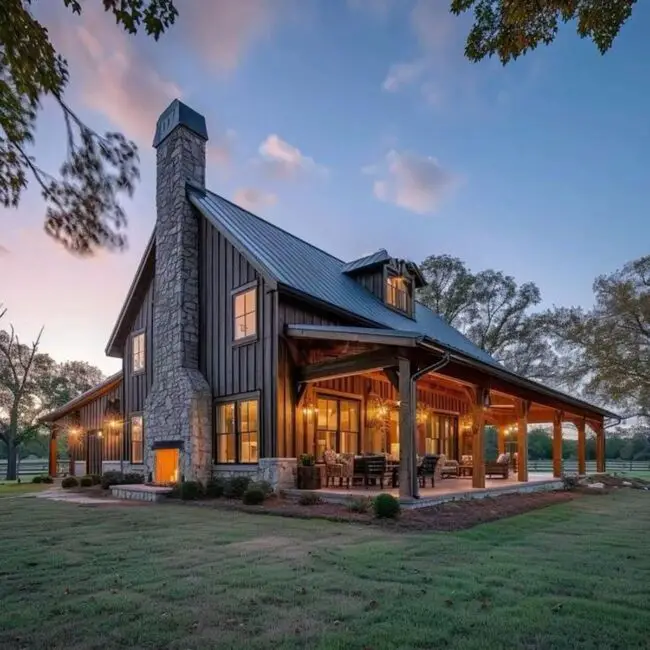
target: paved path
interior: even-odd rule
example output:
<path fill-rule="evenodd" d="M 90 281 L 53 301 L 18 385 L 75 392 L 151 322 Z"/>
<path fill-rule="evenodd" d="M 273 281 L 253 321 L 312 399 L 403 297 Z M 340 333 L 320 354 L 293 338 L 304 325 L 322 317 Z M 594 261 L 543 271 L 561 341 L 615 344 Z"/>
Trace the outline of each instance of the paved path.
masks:
<path fill-rule="evenodd" d="M 123 504 L 122 500 L 110 498 L 100 498 L 84 496 L 78 492 L 72 492 L 59 487 L 55 487 L 41 492 L 34 493 L 30 493 L 20 496 L 24 497 L 41 498 L 56 501 L 66 502 L 75 504 L 92 505 L 117 504 Z"/>

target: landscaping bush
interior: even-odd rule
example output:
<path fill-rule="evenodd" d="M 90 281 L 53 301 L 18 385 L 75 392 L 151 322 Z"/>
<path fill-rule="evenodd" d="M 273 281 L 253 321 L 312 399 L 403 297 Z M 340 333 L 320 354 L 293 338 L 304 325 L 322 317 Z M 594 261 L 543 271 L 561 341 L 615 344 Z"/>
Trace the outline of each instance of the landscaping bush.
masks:
<path fill-rule="evenodd" d="M 200 482 L 196 481 L 184 481 L 180 483 L 180 498 L 183 500 L 196 500 L 204 496 L 204 491 L 203 487 Z"/>
<path fill-rule="evenodd" d="M 563 486 L 565 490 L 572 490 L 578 487 L 580 479 L 578 475 L 563 474 L 562 478 L 563 482 Z"/>
<path fill-rule="evenodd" d="M 86 476 L 82 476 L 79 480 L 79 485 L 82 487 L 91 487 L 93 484 L 93 480 L 91 476 L 89 475 L 84 475 Z"/>
<path fill-rule="evenodd" d="M 251 478 L 247 476 L 233 476 L 226 481 L 224 488 L 224 495 L 228 498 L 234 498 L 241 499 L 249 486 L 251 482 Z"/>
<path fill-rule="evenodd" d="M 79 485 L 79 481 L 73 476 L 69 476 L 62 479 L 62 488 L 66 489 L 76 487 L 80 486 Z"/>
<path fill-rule="evenodd" d="M 390 494 L 384 493 L 377 496 L 374 501 L 374 510 L 376 518 L 389 518 L 393 519 L 398 517 L 400 512 L 400 505 L 398 500 Z"/>
<path fill-rule="evenodd" d="M 274 490 L 270 482 L 266 481 L 255 481 L 249 485 L 249 488 L 254 487 L 261 489 L 264 494 L 265 498 L 270 496 L 270 495 L 274 494 Z"/>
<path fill-rule="evenodd" d="M 131 484 L 142 484 L 145 482 L 144 475 L 136 472 L 126 473 L 123 476 L 122 484 L 130 485 Z"/>
<path fill-rule="evenodd" d="M 208 498 L 218 498 L 223 496 L 225 488 L 225 482 L 223 478 L 219 477 L 212 477 L 206 486 L 205 493 Z"/>
<path fill-rule="evenodd" d="M 347 508 L 350 512 L 362 513 L 366 513 L 370 511 L 373 505 L 373 500 L 369 497 L 358 497 L 349 499 L 346 504 Z"/>
<path fill-rule="evenodd" d="M 39 475 L 32 477 L 32 483 L 37 484 L 39 484 L 43 482 L 42 479 L 43 477 Z"/>
<path fill-rule="evenodd" d="M 118 471 L 106 471 L 102 476 L 100 481 L 102 488 L 106 490 L 114 485 L 118 485 L 122 483 L 124 478 L 122 473 Z"/>
<path fill-rule="evenodd" d="M 92 480 L 92 485 L 99 485 L 101 482 L 101 475 L 95 474 L 90 474 L 91 482 Z"/>
<path fill-rule="evenodd" d="M 314 493 L 307 492 L 307 493 L 301 495 L 299 499 L 299 504 L 305 506 L 310 506 L 322 504 L 322 500 L 320 496 Z"/>
<path fill-rule="evenodd" d="M 243 503 L 247 505 L 258 505 L 263 503 L 265 499 L 266 495 L 262 488 L 258 486 L 253 484 L 247 488 L 243 496 Z"/>
<path fill-rule="evenodd" d="M 54 482 L 54 478 L 51 476 L 47 475 L 43 475 L 41 478 L 41 482 L 44 483 L 51 484 Z"/>

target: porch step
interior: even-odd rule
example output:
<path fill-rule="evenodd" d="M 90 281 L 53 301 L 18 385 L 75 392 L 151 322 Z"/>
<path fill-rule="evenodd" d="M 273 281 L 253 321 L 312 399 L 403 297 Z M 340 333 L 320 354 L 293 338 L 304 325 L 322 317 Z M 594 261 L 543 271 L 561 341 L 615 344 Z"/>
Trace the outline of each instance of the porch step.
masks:
<path fill-rule="evenodd" d="M 118 499 L 125 500 L 132 500 L 154 502 L 164 501 L 172 491 L 172 487 L 164 487 L 139 484 L 131 485 L 116 485 L 111 487 L 112 496 Z"/>

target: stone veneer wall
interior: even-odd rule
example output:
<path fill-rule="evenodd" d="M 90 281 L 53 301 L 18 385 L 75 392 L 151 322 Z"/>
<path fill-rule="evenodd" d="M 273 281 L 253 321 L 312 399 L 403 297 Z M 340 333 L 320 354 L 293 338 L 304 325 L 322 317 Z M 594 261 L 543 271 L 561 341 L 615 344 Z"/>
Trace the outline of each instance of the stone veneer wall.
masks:
<path fill-rule="evenodd" d="M 226 477 L 239 476 L 248 476 L 254 481 L 266 481 L 272 485 L 274 490 L 289 489 L 296 487 L 296 478 L 297 458 L 262 458 L 257 465 L 219 465 L 214 467 L 213 474 L 216 476 Z"/>
<path fill-rule="evenodd" d="M 198 368 L 199 342 L 199 220 L 186 196 L 186 181 L 205 186 L 206 140 L 180 123 L 157 145 L 157 205 L 153 334 L 153 383 L 145 404 L 144 425 L 146 475 L 153 473 L 153 443 L 157 441 L 183 441 L 184 447 L 180 455 L 180 474 L 187 480 L 207 481 L 212 468 L 211 429 L 212 399 L 210 387 Z M 169 108 L 160 118 L 159 123 L 169 119 Z"/>

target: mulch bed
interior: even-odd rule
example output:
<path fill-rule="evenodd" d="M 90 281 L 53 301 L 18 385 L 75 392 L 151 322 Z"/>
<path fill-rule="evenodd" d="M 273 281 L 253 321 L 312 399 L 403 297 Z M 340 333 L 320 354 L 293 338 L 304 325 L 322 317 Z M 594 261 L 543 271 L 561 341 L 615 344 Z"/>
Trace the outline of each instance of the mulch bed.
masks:
<path fill-rule="evenodd" d="M 411 510 L 402 510 L 399 520 L 377 520 L 372 513 L 350 512 L 345 505 L 324 503 L 308 506 L 280 498 L 271 498 L 260 506 L 246 506 L 237 501 L 223 499 L 191 502 L 196 505 L 252 513 L 307 519 L 317 518 L 331 521 L 381 526 L 399 531 L 452 531 L 470 528 L 479 524 L 509 517 L 549 506 L 567 502 L 579 496 L 574 492 L 559 491 L 522 494 L 512 494 L 489 498 L 449 502 L 435 506 Z"/>

